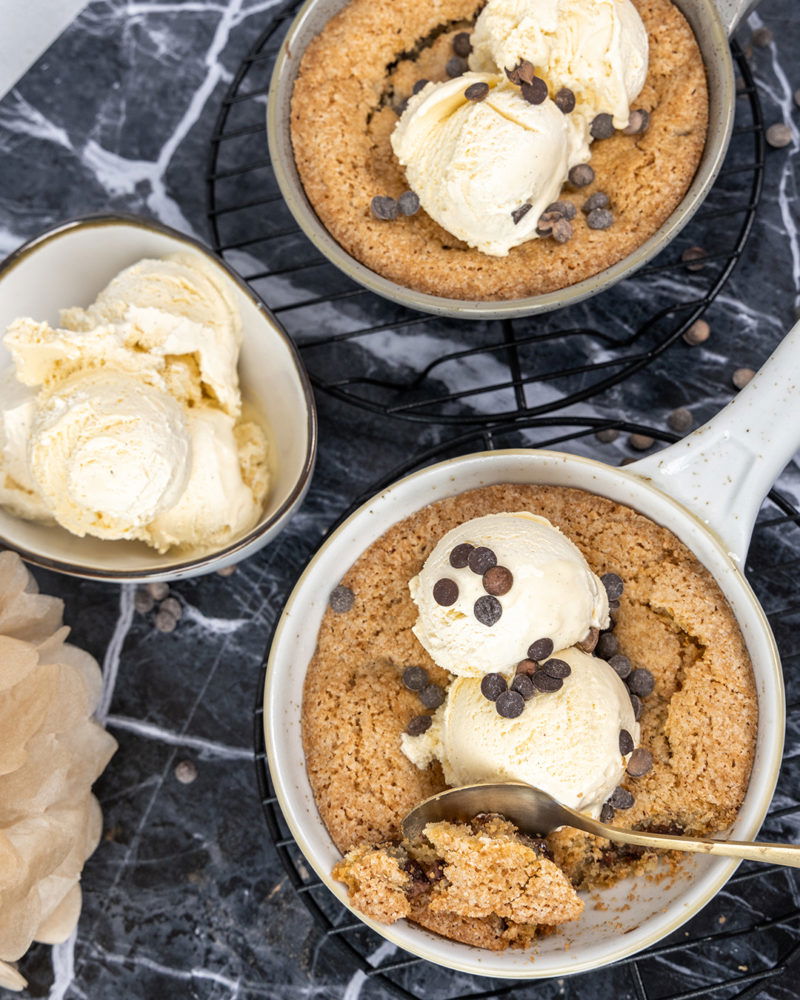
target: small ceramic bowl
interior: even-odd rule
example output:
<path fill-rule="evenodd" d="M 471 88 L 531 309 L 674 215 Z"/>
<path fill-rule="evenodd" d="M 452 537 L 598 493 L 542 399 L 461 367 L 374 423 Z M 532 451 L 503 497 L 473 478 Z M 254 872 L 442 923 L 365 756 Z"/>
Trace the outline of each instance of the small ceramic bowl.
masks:
<path fill-rule="evenodd" d="M 231 269 L 199 242 L 161 224 L 131 216 L 107 215 L 73 219 L 41 234 L 12 253 L 0 266 L 0 332 L 16 317 L 26 316 L 56 324 L 61 307 L 89 304 L 118 272 L 145 257 L 158 258 L 176 252 L 201 254 L 231 286 L 243 320 L 243 339 L 239 367 L 242 395 L 264 427 L 270 447 L 271 485 L 262 517 L 250 531 L 216 551 L 198 556 L 162 554 L 140 542 L 102 540 L 88 536 L 80 538 L 61 528 L 23 520 L 0 509 L 0 545 L 15 550 L 29 563 L 83 578 L 124 582 L 174 580 L 195 576 L 236 563 L 260 549 L 282 529 L 307 492 L 314 466 L 317 442 L 316 409 L 308 378 L 294 344 L 264 305 Z M 0 342 L 0 371 L 9 364 L 10 356 Z"/>

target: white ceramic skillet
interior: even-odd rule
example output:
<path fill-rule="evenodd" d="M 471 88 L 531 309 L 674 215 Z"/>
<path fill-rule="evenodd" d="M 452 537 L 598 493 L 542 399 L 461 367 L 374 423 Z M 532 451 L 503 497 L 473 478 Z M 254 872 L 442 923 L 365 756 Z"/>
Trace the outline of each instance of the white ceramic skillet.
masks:
<path fill-rule="evenodd" d="M 528 483 L 578 487 L 632 507 L 675 533 L 713 574 L 738 619 L 753 664 L 759 705 L 757 746 L 749 788 L 730 838 L 754 840 L 773 796 L 782 754 L 785 714 L 781 668 L 775 642 L 767 620 L 741 570 L 757 511 L 769 488 L 800 443 L 800 327 L 798 323 L 753 380 L 724 410 L 681 442 L 623 469 L 580 457 L 549 451 L 513 450 L 474 454 L 438 464 L 403 478 L 361 507 L 326 540 L 299 580 L 284 609 L 269 654 L 264 710 L 265 737 L 269 764 L 278 800 L 294 837 L 316 873 L 345 905 L 346 892 L 329 874 L 339 855 L 318 815 L 304 765 L 300 721 L 303 683 L 329 593 L 351 563 L 390 526 L 435 500 L 488 484 Z M 680 877 L 659 884 L 627 880 L 603 893 L 605 912 L 589 906 L 577 924 L 539 942 L 532 950 L 495 953 L 446 940 L 403 921 L 389 927 L 365 920 L 384 937 L 423 959 L 473 974 L 524 979 L 566 975 L 608 964 L 657 942 L 695 914 L 724 884 L 739 864 L 732 859 L 686 858 Z"/>

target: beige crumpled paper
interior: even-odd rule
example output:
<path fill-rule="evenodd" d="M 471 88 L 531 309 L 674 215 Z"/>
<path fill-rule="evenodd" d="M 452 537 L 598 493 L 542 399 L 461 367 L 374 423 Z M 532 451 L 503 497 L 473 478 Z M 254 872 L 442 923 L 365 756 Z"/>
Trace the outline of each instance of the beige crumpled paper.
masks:
<path fill-rule="evenodd" d="M 14 965 L 34 941 L 52 944 L 66 940 L 77 924 L 81 906 L 80 876 L 84 864 L 99 842 L 102 826 L 101 809 L 90 789 L 115 751 L 117 743 L 92 717 L 100 698 L 102 680 L 99 666 L 89 654 L 64 642 L 70 630 L 62 625 L 63 601 L 38 593 L 35 582 L 17 555 L 0 552 L 0 987 L 19 990 L 27 984 Z"/>

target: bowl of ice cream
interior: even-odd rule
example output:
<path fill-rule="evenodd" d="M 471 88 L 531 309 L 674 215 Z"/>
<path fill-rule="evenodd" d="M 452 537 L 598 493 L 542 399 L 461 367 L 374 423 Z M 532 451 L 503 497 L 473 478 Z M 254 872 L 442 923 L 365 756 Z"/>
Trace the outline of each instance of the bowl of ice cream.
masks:
<path fill-rule="evenodd" d="M 129 216 L 95 216 L 69 221 L 38 236 L 10 255 L 0 268 L 0 326 L 5 332 L 0 349 L 0 542 L 35 564 L 78 576 L 118 581 L 176 579 L 218 569 L 249 556 L 274 537 L 304 498 L 313 469 L 316 446 L 316 412 L 306 373 L 294 345 L 263 304 L 227 266 L 195 240 L 159 224 Z"/>

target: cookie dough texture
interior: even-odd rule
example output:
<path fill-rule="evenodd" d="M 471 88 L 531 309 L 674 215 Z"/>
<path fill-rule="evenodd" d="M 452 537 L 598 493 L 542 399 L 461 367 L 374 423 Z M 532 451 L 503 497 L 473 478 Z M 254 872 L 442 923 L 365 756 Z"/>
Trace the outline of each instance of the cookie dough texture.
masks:
<path fill-rule="evenodd" d="M 447 684 L 451 677 L 435 666 L 412 632 L 417 613 L 407 587 L 441 537 L 460 522 L 487 514 L 524 509 L 548 518 L 576 544 L 595 573 L 618 572 L 626 582 L 615 633 L 623 651 L 638 666 L 652 670 L 657 685 L 641 717 L 641 743 L 653 754 L 654 766 L 645 777 L 624 781 L 637 798 L 632 809 L 617 813 L 616 822 L 629 827 L 678 830 L 701 835 L 726 828 L 733 821 L 746 791 L 754 750 L 757 721 L 757 700 L 750 662 L 734 616 L 710 574 L 670 532 L 628 508 L 585 492 L 559 487 L 499 485 L 467 492 L 432 504 L 394 526 L 357 560 L 341 581 L 355 592 L 354 607 L 345 614 L 326 613 L 321 624 L 317 652 L 308 668 L 303 705 L 303 735 L 309 777 L 323 821 L 340 851 L 398 840 L 400 819 L 419 801 L 445 787 L 438 762 L 421 772 L 401 753 L 401 736 L 410 719 L 422 710 L 418 696 L 404 688 L 400 674 L 409 665 L 423 665 L 436 683 Z M 651 865 L 653 856 L 623 849 L 566 828 L 547 839 L 555 861 L 577 889 L 605 884 Z M 450 937 L 487 947 L 505 947 L 515 926 L 520 944 L 530 939 L 529 929 L 497 916 L 467 919 L 451 913 L 445 917 L 426 906 L 411 918 Z"/>
<path fill-rule="evenodd" d="M 606 231 L 590 230 L 579 210 L 572 240 L 562 246 L 549 239 L 536 239 L 513 249 L 506 258 L 492 258 L 463 244 L 422 213 L 388 223 L 372 218 L 369 202 L 376 193 L 397 197 L 410 186 L 391 149 L 390 136 L 398 119 L 394 108 L 408 97 L 417 79 L 444 80 L 454 34 L 470 25 L 480 6 L 473 0 L 442 0 L 438 3 L 415 0 L 352 0 L 306 49 L 292 96 L 291 131 L 295 158 L 304 188 L 320 220 L 347 251 L 377 273 L 415 290 L 457 299 L 502 300 L 551 292 L 592 276 L 625 257 L 653 235 L 680 202 L 696 171 L 706 140 L 708 98 L 704 66 L 697 42 L 687 22 L 670 0 L 634 0 L 649 36 L 650 57 L 646 83 L 634 105 L 651 111 L 651 124 L 645 135 L 633 137 L 620 134 L 591 146 L 596 182 L 578 192 L 565 187 L 564 196 L 579 208 L 590 195 L 599 189 L 610 195 L 616 222 Z"/>

